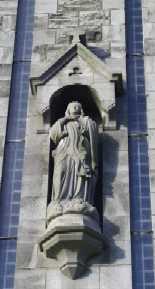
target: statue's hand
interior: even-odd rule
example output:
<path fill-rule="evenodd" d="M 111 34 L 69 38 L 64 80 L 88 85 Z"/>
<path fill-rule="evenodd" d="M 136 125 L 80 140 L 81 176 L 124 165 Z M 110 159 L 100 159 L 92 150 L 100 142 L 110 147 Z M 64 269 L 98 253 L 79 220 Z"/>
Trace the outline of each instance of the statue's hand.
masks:
<path fill-rule="evenodd" d="M 60 120 L 62 125 L 66 124 L 68 121 L 68 117 L 65 116 L 64 118 L 60 118 L 62 119 Z"/>

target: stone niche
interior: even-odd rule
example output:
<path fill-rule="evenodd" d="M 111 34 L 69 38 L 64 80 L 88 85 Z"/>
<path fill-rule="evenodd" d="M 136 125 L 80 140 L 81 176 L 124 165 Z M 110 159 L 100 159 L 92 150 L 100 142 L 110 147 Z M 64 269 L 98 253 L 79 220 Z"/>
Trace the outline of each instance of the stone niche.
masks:
<path fill-rule="evenodd" d="M 38 112 L 43 116 L 44 131 L 39 133 L 48 133 L 49 127 L 55 123 L 60 118 L 64 116 L 68 104 L 73 101 L 77 101 L 81 103 L 85 114 L 95 121 L 98 125 L 101 136 L 103 131 L 110 129 L 115 130 L 117 127 L 117 121 L 115 116 L 116 96 L 120 96 L 122 89 L 121 74 L 113 75 L 105 63 L 92 53 L 87 47 L 80 43 L 71 46 L 68 51 L 59 58 L 54 65 L 48 67 L 40 76 L 31 78 L 31 85 L 32 93 L 36 98 Z M 84 203 L 79 200 L 66 205 L 56 206 L 52 203 L 50 194 L 52 185 L 51 178 L 53 167 L 52 160 L 49 165 L 49 173 L 50 175 L 48 184 L 49 190 L 47 200 L 47 226 L 41 236 L 39 241 L 40 250 L 44 252 L 46 258 L 57 259 L 60 270 L 71 279 L 79 278 L 82 272 L 86 270 L 88 261 L 93 257 L 97 255 L 102 251 L 106 241 L 106 237 L 104 233 L 104 226 L 102 233 L 101 222 L 102 217 L 94 206 Z M 103 190 L 99 185 L 96 190 Z M 47 151 L 47 156 L 49 155 L 50 145 Z"/>

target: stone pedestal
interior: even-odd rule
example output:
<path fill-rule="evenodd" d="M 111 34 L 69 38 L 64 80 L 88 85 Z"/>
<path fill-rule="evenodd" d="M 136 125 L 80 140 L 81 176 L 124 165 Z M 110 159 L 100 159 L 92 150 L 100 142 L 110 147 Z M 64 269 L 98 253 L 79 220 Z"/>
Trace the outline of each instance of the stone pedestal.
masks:
<path fill-rule="evenodd" d="M 40 240 L 40 246 L 41 250 L 45 253 L 46 257 L 51 258 L 56 258 L 59 264 L 60 270 L 71 279 L 75 279 L 79 277 L 83 271 L 87 268 L 87 261 L 92 257 L 100 253 L 103 247 L 103 239 L 99 225 L 97 219 L 93 218 L 89 215 L 86 215 L 74 213 L 70 213 L 59 216 L 54 219 L 50 221 L 47 229 Z"/>

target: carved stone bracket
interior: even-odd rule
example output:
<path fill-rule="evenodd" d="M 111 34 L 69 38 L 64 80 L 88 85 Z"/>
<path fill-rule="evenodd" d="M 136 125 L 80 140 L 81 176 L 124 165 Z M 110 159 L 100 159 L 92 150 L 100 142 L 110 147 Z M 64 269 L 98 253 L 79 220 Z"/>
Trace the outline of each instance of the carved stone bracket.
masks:
<path fill-rule="evenodd" d="M 44 253 L 47 258 L 54 258 L 58 260 L 59 267 L 63 274 L 67 276 L 72 279 L 78 278 L 87 268 L 87 261 L 92 257 L 98 254 L 102 251 L 103 247 L 103 239 L 99 225 L 97 220 L 90 215 L 86 215 L 73 212 L 75 213 L 67 213 L 56 218 L 51 220 L 48 225 L 47 229 L 40 240 L 39 244 L 41 249 Z"/>

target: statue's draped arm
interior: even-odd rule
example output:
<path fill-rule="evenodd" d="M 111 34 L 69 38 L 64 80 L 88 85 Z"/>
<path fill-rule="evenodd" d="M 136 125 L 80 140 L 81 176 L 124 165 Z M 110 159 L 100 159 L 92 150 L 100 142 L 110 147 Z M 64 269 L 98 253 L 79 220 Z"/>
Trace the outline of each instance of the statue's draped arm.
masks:
<path fill-rule="evenodd" d="M 67 132 L 66 132 L 64 123 L 64 119 L 61 119 L 57 121 L 50 129 L 50 137 L 54 144 L 57 145 L 61 139 L 65 136 L 66 136 Z"/>

